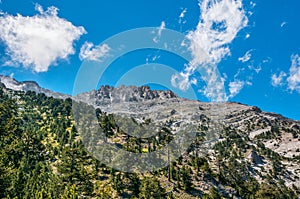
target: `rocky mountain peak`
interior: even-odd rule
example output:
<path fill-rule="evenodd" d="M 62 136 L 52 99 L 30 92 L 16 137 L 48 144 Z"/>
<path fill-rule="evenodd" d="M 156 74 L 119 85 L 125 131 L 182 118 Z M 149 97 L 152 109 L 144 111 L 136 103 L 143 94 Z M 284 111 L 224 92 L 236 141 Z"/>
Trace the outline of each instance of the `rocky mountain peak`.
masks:
<path fill-rule="evenodd" d="M 149 100 L 160 99 L 162 100 L 172 98 L 179 98 L 176 94 L 169 90 L 168 91 L 158 90 L 151 90 L 149 86 L 142 86 L 138 87 L 134 86 L 121 86 L 116 88 L 111 86 L 102 86 L 96 91 L 95 96 L 98 100 L 99 101 L 121 102 L 141 102 Z"/>
<path fill-rule="evenodd" d="M 49 97 L 51 96 L 55 98 L 64 99 L 68 98 L 70 96 L 52 91 L 44 88 L 40 87 L 37 82 L 33 81 L 27 81 L 19 82 L 13 78 L 12 77 L 0 75 L 0 83 L 4 84 L 6 88 L 11 89 L 17 91 L 22 91 L 26 92 L 29 91 L 33 91 L 37 93 L 43 93 L 47 96 Z"/>

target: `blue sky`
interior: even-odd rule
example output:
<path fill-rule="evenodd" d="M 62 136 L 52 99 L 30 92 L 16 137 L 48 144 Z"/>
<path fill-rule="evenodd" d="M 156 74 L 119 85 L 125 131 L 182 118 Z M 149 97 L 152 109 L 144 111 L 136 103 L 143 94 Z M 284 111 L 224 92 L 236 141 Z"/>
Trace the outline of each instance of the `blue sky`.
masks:
<path fill-rule="evenodd" d="M 125 31 L 145 27 L 156 27 L 154 39 L 159 39 L 165 35 L 167 29 L 174 30 L 186 36 L 189 42 L 187 48 L 191 50 L 192 60 L 187 61 L 167 51 L 156 49 L 144 49 L 133 51 L 116 59 L 104 72 L 98 84 L 105 84 L 116 85 L 118 81 L 139 67 L 146 67 L 156 62 L 158 68 L 152 73 L 148 71 L 143 79 L 148 81 L 159 76 L 163 77 L 166 84 L 171 85 L 170 89 L 187 91 L 191 88 L 195 91 L 199 100 L 208 101 L 219 99 L 234 101 L 257 106 L 266 111 L 280 113 L 287 117 L 300 120 L 300 17 L 298 10 L 300 2 L 292 0 L 243 0 L 222 0 L 218 1 L 208 0 L 130 0 L 88 1 L 72 0 L 32 1 L 2 0 L 0 4 L 0 74 L 9 75 L 20 81 L 31 80 L 38 82 L 41 86 L 55 91 L 72 94 L 75 78 L 82 64 L 95 61 L 100 63 L 109 56 L 114 47 L 106 43 L 108 39 Z M 218 80 L 216 84 L 212 77 L 217 74 Z M 203 79 L 203 69 L 209 77 Z M 201 53 L 207 54 L 205 59 Z M 171 74 L 173 70 L 178 74 Z"/>

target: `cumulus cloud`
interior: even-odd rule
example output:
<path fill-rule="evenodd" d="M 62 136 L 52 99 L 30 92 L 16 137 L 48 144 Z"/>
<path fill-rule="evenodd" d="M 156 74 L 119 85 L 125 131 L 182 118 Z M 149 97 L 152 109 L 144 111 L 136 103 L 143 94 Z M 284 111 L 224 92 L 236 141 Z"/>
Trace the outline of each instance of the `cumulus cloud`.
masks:
<path fill-rule="evenodd" d="M 241 0 L 224 0 L 220 1 L 204 0 L 200 6 L 201 12 L 200 21 L 195 31 L 191 31 L 188 35 L 188 38 L 192 41 L 191 49 L 195 59 L 194 61 L 199 64 L 207 63 L 219 63 L 225 56 L 230 54 L 230 50 L 228 46 L 235 38 L 238 32 L 247 25 L 248 20 L 243 9 Z M 204 51 L 208 56 L 203 57 L 200 53 Z"/>
<path fill-rule="evenodd" d="M 252 55 L 251 52 L 253 50 L 250 50 L 246 52 L 245 55 L 237 59 L 239 60 L 239 61 L 244 63 L 249 61 L 250 60 Z"/>
<path fill-rule="evenodd" d="M 285 77 L 288 75 L 284 72 L 282 71 L 278 74 L 280 75 L 273 74 L 271 77 L 271 82 L 272 86 L 276 87 L 281 86 L 283 85 L 284 77 Z"/>
<path fill-rule="evenodd" d="M 37 14 L 33 16 L 23 16 L 19 14 L 15 16 L 2 13 L 0 17 L 0 40 L 4 43 L 6 48 L 5 50 L 7 59 L 4 65 L 18 66 L 20 65 L 32 69 L 37 72 L 43 72 L 47 71 L 50 65 L 55 65 L 58 60 L 66 60 L 68 56 L 75 53 L 74 42 L 80 38 L 80 36 L 86 33 L 85 29 L 82 27 L 77 27 L 65 19 L 58 17 L 58 9 L 52 6 L 45 10 L 37 4 L 36 7 Z"/>
<path fill-rule="evenodd" d="M 296 92 L 300 93 L 300 56 L 298 55 L 292 55 L 291 60 L 292 60 L 292 64 L 289 70 L 289 77 L 287 78 L 288 88 L 289 90 L 294 91 L 298 91 Z"/>
<path fill-rule="evenodd" d="M 202 75 L 205 74 L 204 80 L 207 85 L 205 95 L 213 101 L 224 101 L 226 98 L 226 94 L 223 88 L 224 86 L 224 82 L 220 80 L 217 68 L 218 63 L 226 56 L 230 55 L 229 45 L 236 37 L 239 31 L 247 25 L 248 21 L 245 12 L 242 7 L 242 0 L 222 0 L 218 1 L 212 0 L 203 0 L 200 4 L 200 9 L 201 15 L 196 30 L 188 33 L 187 37 L 191 43 L 190 48 L 193 58 L 193 59 L 181 74 L 177 75 L 172 79 L 182 80 L 183 84 L 182 88 L 188 88 L 189 84 L 187 77 L 191 76 L 196 70 L 200 70 Z M 176 84 L 180 87 L 180 83 Z"/>
<path fill-rule="evenodd" d="M 109 55 L 109 53 L 111 49 L 107 44 L 100 45 L 96 46 L 94 46 L 94 44 L 90 42 L 85 42 L 82 46 L 80 50 L 80 52 L 79 56 L 80 60 L 85 60 L 96 61 L 101 62 L 104 57 Z"/>

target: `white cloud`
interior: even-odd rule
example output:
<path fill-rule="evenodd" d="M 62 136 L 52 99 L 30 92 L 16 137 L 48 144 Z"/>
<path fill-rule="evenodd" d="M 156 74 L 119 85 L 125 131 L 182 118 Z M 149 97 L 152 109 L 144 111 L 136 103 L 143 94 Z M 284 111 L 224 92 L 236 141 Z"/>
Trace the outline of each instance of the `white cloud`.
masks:
<path fill-rule="evenodd" d="M 262 61 L 263 64 L 270 63 L 272 60 L 272 58 L 270 57 L 267 58 Z"/>
<path fill-rule="evenodd" d="M 160 58 L 160 56 L 158 55 L 156 55 L 152 57 L 152 62 L 154 62 Z"/>
<path fill-rule="evenodd" d="M 292 64 L 289 70 L 289 77 L 287 78 L 288 88 L 289 90 L 294 91 L 298 91 L 296 92 L 300 93 L 300 56 L 298 55 L 292 55 L 291 60 L 292 60 Z"/>
<path fill-rule="evenodd" d="M 250 4 L 253 9 L 256 5 L 256 2 L 255 4 L 252 0 L 250 3 Z"/>
<path fill-rule="evenodd" d="M 239 61 L 244 63 L 249 61 L 250 60 L 252 55 L 251 52 L 253 50 L 250 50 L 246 52 L 245 55 L 237 59 L 239 60 Z"/>
<path fill-rule="evenodd" d="M 161 56 L 157 54 L 149 54 L 146 58 L 145 62 L 146 60 L 146 64 L 153 63 L 154 63 L 161 58 Z"/>
<path fill-rule="evenodd" d="M 171 77 L 171 83 L 173 87 L 176 87 L 180 89 L 181 90 L 185 91 L 189 88 L 192 83 L 189 79 L 189 75 L 185 74 L 187 73 L 179 72 L 181 73 L 175 74 Z"/>
<path fill-rule="evenodd" d="M 43 7 L 39 4 L 35 4 L 35 10 L 42 14 L 43 12 L 44 14 L 44 11 Z M 53 12 L 54 15 L 57 15 L 57 8 L 53 7 L 53 8 L 51 12 Z M 50 12 L 50 9 L 49 10 Z"/>
<path fill-rule="evenodd" d="M 205 92 L 207 97 L 211 98 L 212 101 L 219 101 L 220 98 L 226 99 L 226 94 L 223 88 L 223 83 L 217 75 L 217 64 L 226 56 L 230 55 L 229 45 L 236 37 L 238 32 L 247 25 L 248 21 L 245 12 L 242 7 L 242 0 L 222 0 L 218 1 L 212 0 L 203 0 L 200 4 L 200 9 L 201 15 L 196 30 L 190 32 L 187 36 L 191 43 L 190 48 L 194 59 L 189 64 L 181 76 L 185 78 L 173 78 L 183 81 L 183 88 L 186 88 L 188 77 L 194 73 L 196 69 L 204 71 L 202 72 L 210 75 L 205 80 L 207 87 Z M 218 81 L 211 81 L 216 80 Z"/>
<path fill-rule="evenodd" d="M 283 84 L 284 77 L 285 77 L 288 75 L 284 72 L 282 71 L 278 74 L 280 75 L 273 74 L 271 77 L 271 82 L 272 86 L 276 87 L 284 85 Z"/>
<path fill-rule="evenodd" d="M 280 72 L 279 75 L 273 74 L 271 77 L 271 82 L 272 86 L 276 87 L 281 86 L 287 86 L 287 89 L 293 92 L 294 91 L 300 93 L 300 56 L 297 54 L 291 56 L 291 66 L 288 74 L 283 71 Z"/>
<path fill-rule="evenodd" d="M 260 64 L 257 68 L 253 68 L 253 69 L 257 74 L 260 73 L 261 69 L 262 71 L 262 68 Z"/>
<path fill-rule="evenodd" d="M 94 46 L 94 44 L 89 42 L 85 42 L 82 46 L 80 50 L 80 52 L 79 56 L 80 60 L 88 60 L 101 62 L 103 57 L 108 56 L 109 53 L 111 49 L 110 48 L 107 44 L 100 45 L 96 46 Z"/>
<path fill-rule="evenodd" d="M 165 28 L 166 26 L 164 21 L 162 21 L 160 27 L 158 29 L 157 36 L 152 40 L 156 43 L 158 43 L 159 40 L 161 36 L 162 32 Z"/>
<path fill-rule="evenodd" d="M 179 20 L 178 23 L 181 24 L 186 22 L 184 21 L 183 20 L 187 11 L 187 8 L 183 9 L 179 16 Z"/>
<path fill-rule="evenodd" d="M 66 60 L 68 56 L 75 53 L 73 43 L 80 38 L 81 35 L 87 33 L 83 27 L 76 27 L 70 22 L 57 16 L 58 10 L 56 7 L 49 7 L 45 12 L 41 6 L 37 4 L 36 9 L 39 13 L 31 17 L 27 16 L 23 16 L 19 14 L 15 16 L 7 14 L 3 14 L 0 17 L 0 38 L 4 43 L 6 47 L 6 54 L 9 58 L 4 65 L 21 65 L 27 68 L 30 68 L 37 72 L 43 72 L 47 71 L 50 65 L 55 65 L 58 60 Z"/>
<path fill-rule="evenodd" d="M 158 36 L 160 37 L 162 32 L 165 28 L 165 23 L 166 22 L 162 21 L 160 26 L 158 30 Z"/>
<path fill-rule="evenodd" d="M 248 33 L 248 35 L 247 33 L 245 37 L 246 39 L 250 38 L 251 35 Z"/>
<path fill-rule="evenodd" d="M 180 19 L 184 18 L 187 11 L 187 8 L 183 9 L 183 10 L 180 15 L 179 18 L 182 18 Z"/>
<path fill-rule="evenodd" d="M 285 22 L 282 22 L 280 26 L 281 26 L 282 29 L 287 23 L 288 22 L 283 21 Z"/>
<path fill-rule="evenodd" d="M 245 85 L 250 85 L 253 83 L 246 81 L 236 80 L 234 81 L 229 83 L 229 91 L 230 93 L 229 98 L 233 98 L 234 97 L 238 94 L 239 94 L 242 89 Z"/>
<path fill-rule="evenodd" d="M 248 69 L 251 71 L 254 71 L 258 74 L 261 72 L 263 63 L 259 63 L 255 68 L 254 63 L 250 63 L 252 64 L 248 65 Z"/>
<path fill-rule="evenodd" d="M 194 57 L 196 63 L 201 64 L 206 62 L 213 63 L 219 63 L 225 56 L 231 54 L 228 46 L 235 38 L 238 32 L 247 25 L 248 20 L 243 9 L 241 0 L 224 0 L 220 1 L 204 0 L 200 6 L 201 8 L 201 14 L 200 21 L 195 31 L 191 31 L 188 36 L 192 43 L 191 47 Z M 198 53 L 204 51 L 208 56 L 204 57 Z"/>

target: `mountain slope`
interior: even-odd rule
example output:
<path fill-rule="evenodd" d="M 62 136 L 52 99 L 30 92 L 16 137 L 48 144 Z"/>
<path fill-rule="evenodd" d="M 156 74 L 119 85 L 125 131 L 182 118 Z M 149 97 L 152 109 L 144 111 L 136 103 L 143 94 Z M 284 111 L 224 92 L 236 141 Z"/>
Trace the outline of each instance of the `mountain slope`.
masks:
<path fill-rule="evenodd" d="M 0 197 L 8 197 L 30 198 L 40 196 L 44 198 L 80 197 L 97 198 L 137 198 L 148 197 L 147 193 L 157 193 L 156 198 L 216 198 L 220 197 L 229 198 L 296 198 L 300 196 L 300 155 L 299 151 L 300 143 L 300 123 L 275 114 L 262 112 L 259 108 L 236 103 L 216 104 L 182 99 L 169 91 L 153 91 L 146 87 L 126 87 L 114 88 L 106 86 L 102 87 L 98 90 L 82 94 L 74 98 L 73 105 L 80 101 L 90 104 L 99 109 L 98 119 L 101 127 L 107 136 L 107 141 L 116 144 L 122 148 L 135 153 L 147 153 L 164 146 L 175 136 L 179 129 L 189 125 L 197 125 L 197 136 L 188 149 L 182 156 L 165 168 L 152 172 L 133 174 L 116 171 L 102 164 L 93 157 L 81 140 L 86 139 L 80 128 L 76 126 L 76 115 L 72 114 L 72 101 L 69 97 L 64 100 L 49 97 L 53 92 L 46 90 L 46 94 L 32 84 L 13 82 L 8 82 L 13 90 L 1 86 L 0 110 L 1 120 L 0 127 L 1 133 L 0 138 L 0 177 Z M 121 116 L 134 119 L 139 125 L 151 125 L 164 128 L 159 129 L 158 139 L 154 137 L 138 137 L 127 135 L 126 129 L 121 127 L 122 121 L 118 120 Z M 205 147 L 205 141 L 213 139 L 212 145 Z M 89 113 L 80 112 L 82 118 L 89 118 Z M 35 92 L 20 92 L 26 88 Z M 92 139 L 94 134 L 88 134 Z M 208 136 L 213 132 L 213 137 Z"/>

